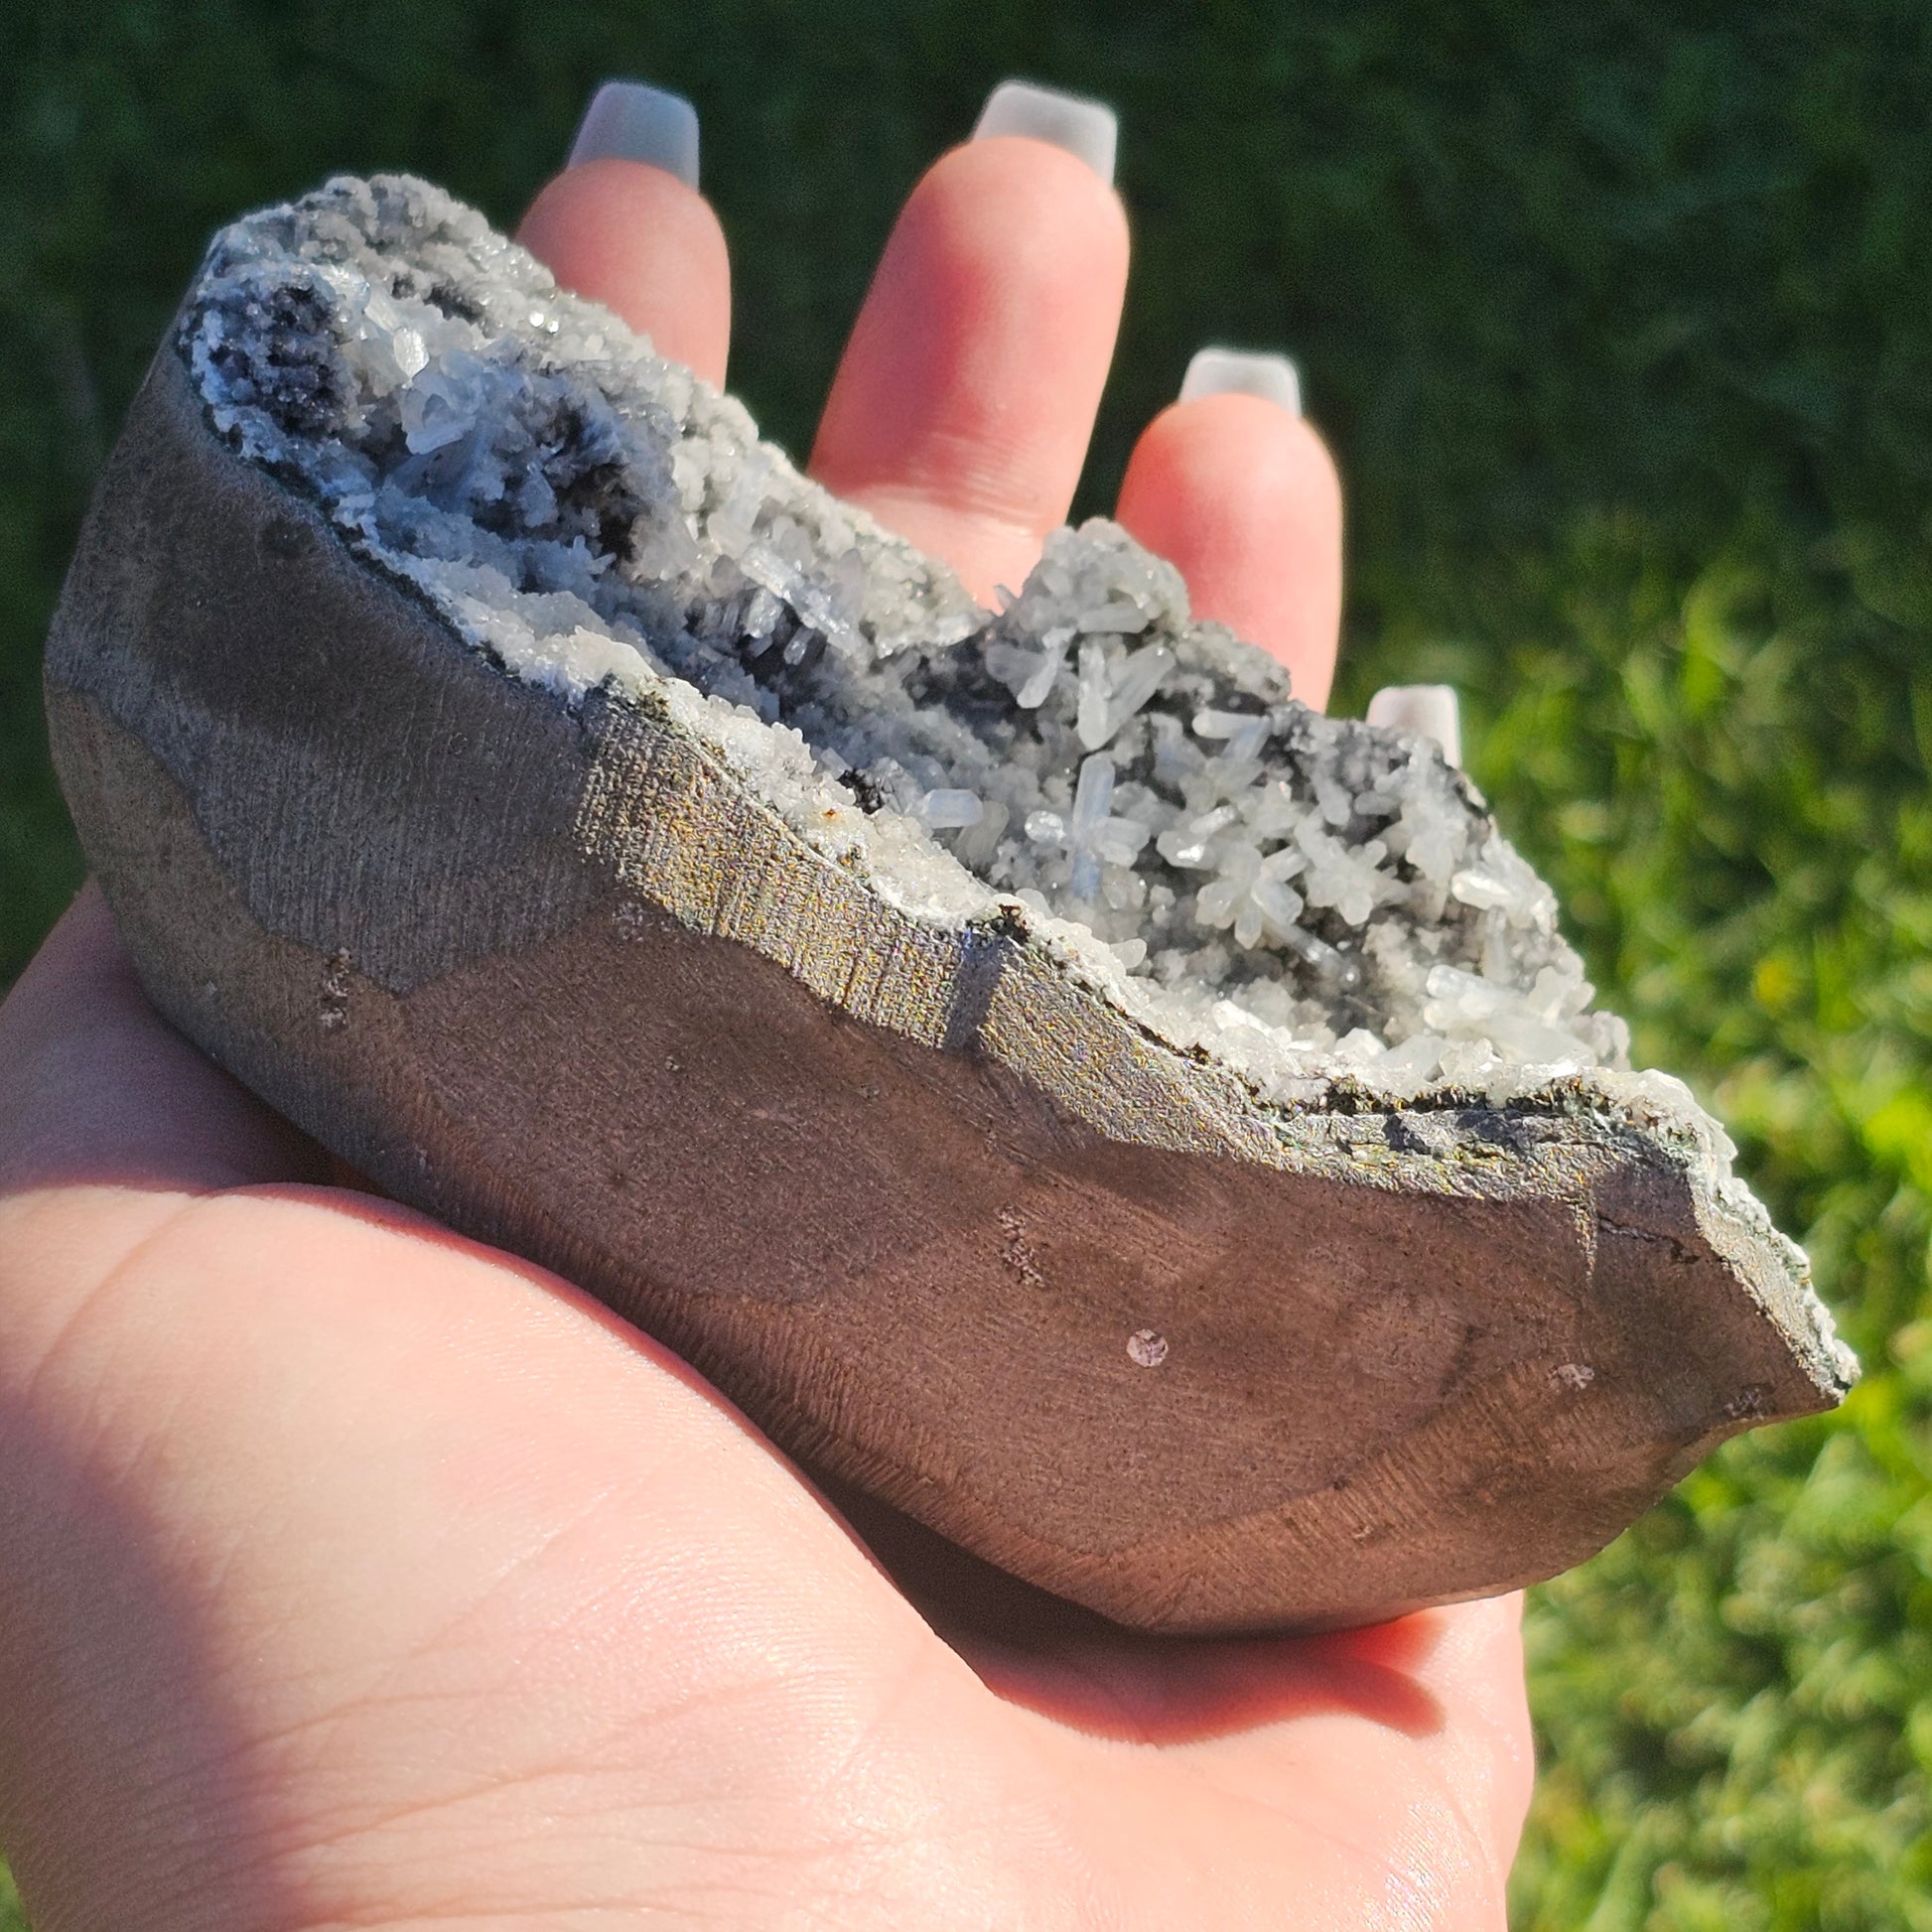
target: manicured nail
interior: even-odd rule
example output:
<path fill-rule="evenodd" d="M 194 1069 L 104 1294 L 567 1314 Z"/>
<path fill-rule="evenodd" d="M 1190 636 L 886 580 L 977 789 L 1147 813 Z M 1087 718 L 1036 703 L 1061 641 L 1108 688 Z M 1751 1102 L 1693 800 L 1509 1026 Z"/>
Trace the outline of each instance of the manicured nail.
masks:
<path fill-rule="evenodd" d="M 1276 402 L 1296 416 L 1301 414 L 1301 388 L 1298 367 L 1292 359 L 1279 353 L 1249 352 L 1216 345 L 1200 348 L 1190 360 L 1178 395 L 1181 401 L 1219 393 L 1246 393 Z"/>
<path fill-rule="evenodd" d="M 1460 767 L 1459 709 L 1455 688 L 1442 684 L 1386 687 L 1375 693 L 1368 706 L 1367 723 L 1407 731 L 1436 740 L 1450 766 Z"/>
<path fill-rule="evenodd" d="M 621 158 L 649 164 L 670 173 L 696 190 L 699 179 L 699 123 L 695 107 L 680 95 L 636 81 L 613 80 L 600 85 L 582 119 L 569 158 L 569 166 L 604 158 Z"/>
<path fill-rule="evenodd" d="M 986 102 L 971 137 L 1024 136 L 1061 147 L 1086 163 L 1107 184 L 1113 182 L 1119 123 L 1114 110 L 1100 101 L 1018 80 L 1008 80 L 995 87 Z"/>

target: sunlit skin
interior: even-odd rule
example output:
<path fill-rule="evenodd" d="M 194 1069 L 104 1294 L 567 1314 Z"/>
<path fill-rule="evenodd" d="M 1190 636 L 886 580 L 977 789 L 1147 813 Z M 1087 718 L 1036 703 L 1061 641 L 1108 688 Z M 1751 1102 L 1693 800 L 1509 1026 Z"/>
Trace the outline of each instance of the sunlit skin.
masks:
<path fill-rule="evenodd" d="M 524 1926 L 583 1932 L 640 1925 L 915 1928 L 1494 1928 L 1532 1780 L 1516 1600 L 1469 1604 L 1343 1636 L 1180 1644 L 1136 1641 L 1015 1589 L 853 1501 L 889 1572 L 813 1485 L 685 1367 L 563 1282 L 356 1188 L 148 1010 L 91 889 L 71 908 L 0 1013 L 0 1833 L 39 1932 Z M 1058 148 L 1008 136 L 943 156 L 909 199 L 841 364 L 813 454 L 817 474 L 989 589 L 1018 581 L 1071 498 L 1112 349 L 1127 267 L 1127 228 L 1114 194 Z M 1305 691 L 1325 692 L 1335 653 L 1341 527 L 1332 465 L 1306 425 L 1257 398 L 1204 397 L 1163 413 L 1132 459 L 1122 518 L 1184 567 L 1194 598 L 1291 660 Z M 724 374 L 731 308 L 723 236 L 696 194 L 640 163 L 601 161 L 546 187 L 522 231 L 563 273 L 711 376 Z"/>

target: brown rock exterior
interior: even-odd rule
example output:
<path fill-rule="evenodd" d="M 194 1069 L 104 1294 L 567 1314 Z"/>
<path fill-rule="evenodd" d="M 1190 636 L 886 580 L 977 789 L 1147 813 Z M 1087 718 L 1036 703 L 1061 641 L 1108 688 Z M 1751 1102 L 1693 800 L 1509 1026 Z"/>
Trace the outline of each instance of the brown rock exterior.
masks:
<path fill-rule="evenodd" d="M 707 752 L 641 704 L 595 695 L 578 710 L 499 671 L 410 594 L 353 557 L 313 504 L 239 459 L 210 429 L 170 338 L 100 483 L 47 649 L 54 756 L 80 834 L 156 1006 L 256 1092 L 402 1200 L 560 1271 L 683 1353 L 787 1449 L 1035 1583 L 1145 1629 L 1196 1632 L 1350 1624 L 1543 1579 L 1596 1551 L 1725 1436 L 1836 1402 L 1846 1373 L 1772 1240 L 1721 1202 L 1691 1154 L 1601 1114 L 1522 1107 L 1280 1113 L 1215 1065 L 1163 1045 L 998 921 L 952 934 L 919 924 L 809 849 Z"/>

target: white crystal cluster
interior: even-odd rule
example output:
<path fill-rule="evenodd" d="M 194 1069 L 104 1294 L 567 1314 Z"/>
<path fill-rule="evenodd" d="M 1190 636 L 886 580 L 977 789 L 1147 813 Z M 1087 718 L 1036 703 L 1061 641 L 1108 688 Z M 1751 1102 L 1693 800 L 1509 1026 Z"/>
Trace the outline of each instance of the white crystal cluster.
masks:
<path fill-rule="evenodd" d="M 1556 929 L 1553 896 L 1498 832 L 1475 792 L 1427 739 L 1316 715 L 1292 699 L 1281 667 L 1214 624 L 1192 622 L 1179 574 L 1103 521 L 1055 533 L 1027 583 L 984 612 L 948 573 L 801 477 L 737 404 L 660 357 L 606 310 L 559 291 L 543 266 L 438 190 L 403 176 L 342 181 L 217 235 L 182 323 L 182 343 L 214 424 L 248 455 L 312 491 L 362 555 L 408 582 L 516 675 L 576 698 L 605 682 L 655 701 L 713 745 L 819 850 L 860 864 L 902 906 L 952 921 L 1019 900 L 1033 928 L 1142 1022 L 1181 1046 L 1207 1046 L 1280 1101 L 1313 1098 L 1340 1074 L 1394 1098 L 1473 1091 L 1500 1102 L 1623 1061 L 1626 1039 Z M 1593 1086 L 1700 1120 L 1676 1081 L 1601 1072 Z"/>

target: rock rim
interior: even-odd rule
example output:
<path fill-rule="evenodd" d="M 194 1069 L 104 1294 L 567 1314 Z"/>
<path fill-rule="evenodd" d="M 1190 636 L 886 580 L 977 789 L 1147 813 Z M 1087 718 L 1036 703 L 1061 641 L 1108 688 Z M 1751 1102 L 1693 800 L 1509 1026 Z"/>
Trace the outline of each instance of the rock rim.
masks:
<path fill-rule="evenodd" d="M 863 869 L 814 848 L 687 712 L 642 690 L 547 688 L 509 674 L 412 585 L 370 567 L 317 498 L 243 456 L 217 428 L 171 330 L 103 475 L 48 644 L 47 693 L 55 761 L 88 856 L 159 1010 L 271 1104 L 399 1198 L 555 1269 L 681 1352 L 787 1449 L 1025 1579 L 1133 1626 L 1173 1632 L 1334 1627 L 1538 1581 L 1593 1553 L 1727 1435 L 1839 1401 L 1855 1371 L 1790 1245 L 1728 1170 L 1725 1142 L 1694 1106 L 1635 1077 L 1586 1067 L 1496 1102 L 1449 1086 L 1393 1098 L 1347 1068 L 1288 1105 L 1203 1050 L 1163 1038 L 1065 925 L 1006 899 L 966 916 L 895 902 Z"/>

